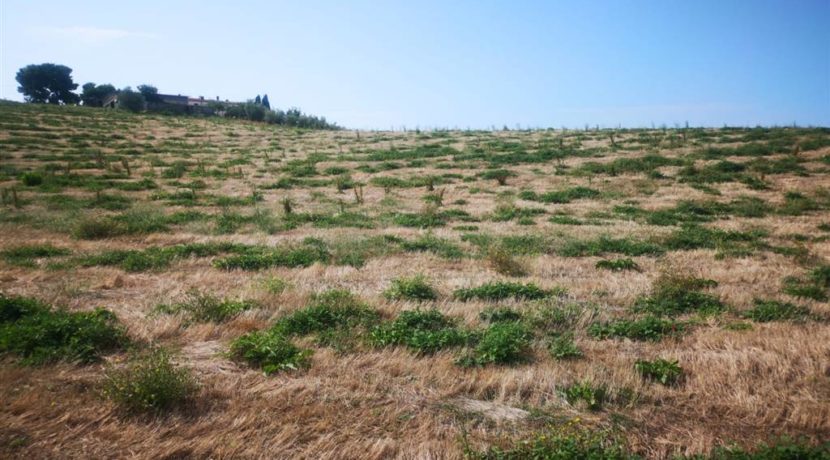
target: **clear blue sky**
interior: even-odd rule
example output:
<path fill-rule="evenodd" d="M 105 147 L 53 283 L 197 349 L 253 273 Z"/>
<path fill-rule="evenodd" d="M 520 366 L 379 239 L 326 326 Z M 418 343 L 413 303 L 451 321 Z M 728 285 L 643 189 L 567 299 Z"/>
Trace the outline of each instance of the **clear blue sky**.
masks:
<path fill-rule="evenodd" d="M 55 62 L 74 68 L 75 82 L 111 83 L 119 87 L 150 83 L 162 92 L 240 100 L 267 92 L 273 107 L 296 106 L 345 126 L 358 128 L 522 126 L 526 127 L 645 126 L 688 122 L 693 125 L 830 125 L 830 0 L 559 1 L 317 1 L 313 2 L 281 1 L 46 1 L 0 0 L 0 98 L 21 100 L 14 77 L 18 68 L 30 63 Z"/>

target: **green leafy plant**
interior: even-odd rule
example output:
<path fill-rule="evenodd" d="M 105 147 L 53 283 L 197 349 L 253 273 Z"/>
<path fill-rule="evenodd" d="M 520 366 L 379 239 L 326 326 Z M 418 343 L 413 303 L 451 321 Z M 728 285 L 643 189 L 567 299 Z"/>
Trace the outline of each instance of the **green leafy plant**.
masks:
<path fill-rule="evenodd" d="M 464 345 L 470 340 L 470 334 L 456 326 L 455 322 L 437 310 L 412 310 L 402 312 L 395 320 L 380 325 L 371 330 L 370 337 L 371 342 L 377 346 L 403 345 L 423 354 L 431 354 L 442 349 Z"/>
<path fill-rule="evenodd" d="M 655 282 L 650 295 L 638 299 L 634 307 L 636 311 L 641 311 L 659 315 L 675 315 L 690 312 L 695 312 L 703 314 L 716 314 L 726 309 L 717 297 L 700 291 L 703 289 L 715 286 L 717 283 L 711 280 L 675 275 L 663 275 Z"/>
<path fill-rule="evenodd" d="M 101 309 L 85 312 L 72 312 L 54 309 L 31 298 L 0 296 L 0 354 L 12 354 L 21 357 L 24 364 L 42 364 L 60 360 L 73 362 L 88 363 L 98 360 L 102 354 L 122 348 L 128 341 L 126 335 L 114 316 L 110 311 Z"/>
<path fill-rule="evenodd" d="M 495 282 L 491 282 L 475 287 L 457 289 L 454 293 L 455 298 L 462 301 L 477 299 L 494 301 L 512 298 L 519 300 L 530 300 L 539 299 L 554 295 L 561 294 L 562 290 L 554 291 L 541 289 L 533 283 L 521 284 L 523 283 L 504 282 L 499 281 Z"/>
<path fill-rule="evenodd" d="M 417 275 L 409 278 L 403 277 L 394 279 L 388 289 L 384 292 L 384 296 L 390 300 L 402 300 L 431 301 L 437 299 L 438 294 L 423 275 Z"/>
<path fill-rule="evenodd" d="M 229 355 L 234 359 L 245 362 L 252 366 L 259 367 L 267 375 L 282 371 L 303 369 L 310 366 L 310 358 L 313 352 L 296 346 L 286 337 L 278 331 L 267 330 L 250 332 L 239 337 L 231 343 Z"/>
<path fill-rule="evenodd" d="M 679 382 L 684 372 L 676 360 L 672 361 L 660 358 L 651 361 L 647 360 L 637 360 L 635 363 L 635 370 L 645 379 L 656 381 L 664 385 L 673 385 Z"/>
<path fill-rule="evenodd" d="M 133 357 L 122 367 L 110 366 L 105 374 L 103 388 L 104 394 L 124 410 L 130 413 L 160 413 L 188 406 L 193 400 L 198 389 L 198 384 L 188 368 L 174 364 L 169 353 L 163 349 L 159 348 Z"/>
<path fill-rule="evenodd" d="M 558 360 L 565 360 L 582 358 L 584 354 L 580 348 L 574 343 L 573 333 L 566 333 L 555 337 L 549 342 L 548 349 L 552 357 Z"/>
<path fill-rule="evenodd" d="M 640 267 L 633 259 L 627 258 L 618 258 L 620 259 L 605 260 L 601 260 L 595 263 L 595 267 L 599 269 L 603 269 L 613 271 L 620 271 L 629 270 L 640 271 Z"/>
<path fill-rule="evenodd" d="M 461 358 L 458 363 L 463 366 L 481 366 L 489 364 L 497 364 L 504 365 L 517 363 L 529 360 L 531 333 L 524 325 L 518 322 L 497 322 L 492 324 L 483 332 L 471 354 Z"/>
<path fill-rule="evenodd" d="M 184 300 L 180 302 L 169 305 L 157 305 L 156 311 L 168 314 L 183 313 L 189 317 L 192 321 L 197 323 L 208 322 L 220 323 L 228 320 L 236 316 L 240 313 L 255 307 L 256 303 L 252 301 L 221 299 L 211 294 L 201 292 L 197 290 L 191 290 L 186 293 Z"/>
<path fill-rule="evenodd" d="M 647 316 L 639 319 L 622 319 L 605 323 L 595 323 L 590 326 L 588 330 L 589 334 L 599 339 L 612 338 L 628 338 L 633 340 L 648 341 L 657 341 L 668 336 L 676 336 L 684 332 L 685 327 L 684 324 L 673 320 L 660 318 L 653 316 Z"/>
<path fill-rule="evenodd" d="M 754 303 L 754 307 L 741 313 L 742 317 L 758 322 L 785 321 L 789 320 L 794 321 L 804 320 L 810 317 L 811 313 L 809 309 L 805 307 L 795 305 L 791 303 L 769 300 L 755 299 Z"/>
<path fill-rule="evenodd" d="M 586 408 L 592 411 L 600 410 L 609 399 L 606 387 L 602 385 L 595 385 L 587 381 L 583 381 L 562 388 L 561 393 L 568 403 L 574 405 L 582 403 L 586 406 Z"/>

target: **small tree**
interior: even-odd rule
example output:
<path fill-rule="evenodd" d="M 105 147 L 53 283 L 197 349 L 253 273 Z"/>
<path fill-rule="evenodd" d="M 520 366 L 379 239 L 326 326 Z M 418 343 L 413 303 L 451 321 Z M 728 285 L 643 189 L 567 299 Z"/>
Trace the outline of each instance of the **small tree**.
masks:
<path fill-rule="evenodd" d="M 82 85 L 82 92 L 80 99 L 84 106 L 98 107 L 102 107 L 104 99 L 108 95 L 117 92 L 114 86 L 110 84 L 97 85 L 92 82 Z"/>
<path fill-rule="evenodd" d="M 270 104 L 267 93 L 262 97 L 261 103 L 265 108 L 270 110 Z"/>
<path fill-rule="evenodd" d="M 146 102 L 150 103 L 157 102 L 161 102 L 161 99 L 158 95 L 158 91 L 156 87 L 149 85 L 144 84 L 137 87 L 137 88 L 140 93 L 144 98 Z"/>
<path fill-rule="evenodd" d="M 76 104 L 80 99 L 78 95 L 72 92 L 79 86 L 72 79 L 71 75 L 72 69 L 66 66 L 49 63 L 37 65 L 33 64 L 22 68 L 16 73 L 16 79 L 19 84 L 18 91 L 23 94 L 26 102 L 35 103 L 66 104 Z"/>
<path fill-rule="evenodd" d="M 254 102 L 255 104 L 260 105 L 261 103 L 261 99 L 260 95 L 257 95 Z"/>
<path fill-rule="evenodd" d="M 119 94 L 119 105 L 120 107 L 135 113 L 143 111 L 146 103 L 143 93 L 134 91 L 129 87 L 125 87 Z"/>

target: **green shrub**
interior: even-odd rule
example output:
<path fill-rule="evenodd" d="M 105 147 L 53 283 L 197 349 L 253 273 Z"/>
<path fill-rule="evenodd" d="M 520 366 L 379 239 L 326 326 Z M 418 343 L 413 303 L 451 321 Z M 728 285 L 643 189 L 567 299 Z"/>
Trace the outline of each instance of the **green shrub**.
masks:
<path fill-rule="evenodd" d="M 506 450 L 496 447 L 491 447 L 481 452 L 472 450 L 469 446 L 465 446 L 465 457 L 475 460 L 508 460 L 541 459 L 562 460 L 576 459 L 593 460 L 640 460 L 641 457 L 628 452 L 623 445 L 612 433 L 605 431 L 590 431 L 581 429 L 578 425 L 569 422 L 552 425 L 542 433 L 534 435 L 532 438 L 516 442 Z"/>
<path fill-rule="evenodd" d="M 395 320 L 376 327 L 371 331 L 370 338 L 373 344 L 377 346 L 403 345 L 423 354 L 430 354 L 445 348 L 460 346 L 468 342 L 470 338 L 468 333 L 458 328 L 452 320 L 437 310 L 415 310 L 402 312 Z"/>
<path fill-rule="evenodd" d="M 108 218 L 94 217 L 90 218 L 83 218 L 77 223 L 73 231 L 73 237 L 86 240 L 97 240 L 111 238 L 123 235 L 126 231 L 123 226 L 119 225 Z"/>
<path fill-rule="evenodd" d="M 472 354 L 461 358 L 458 363 L 463 366 L 481 366 L 489 364 L 499 364 L 504 365 L 518 363 L 529 359 L 531 334 L 524 325 L 518 322 L 496 322 L 488 327 L 481 336 Z"/>
<path fill-rule="evenodd" d="M 487 307 L 479 314 L 479 318 L 483 321 L 490 323 L 507 322 L 514 322 L 522 319 L 522 314 L 508 307 Z"/>
<path fill-rule="evenodd" d="M 271 330 L 284 335 L 305 335 L 313 333 L 319 333 L 339 328 L 347 328 L 361 325 L 366 326 L 376 322 L 379 316 L 377 312 L 366 305 L 350 292 L 346 290 L 333 289 L 315 295 L 310 305 L 295 311 L 277 321 Z"/>
<path fill-rule="evenodd" d="M 498 273 L 506 276 L 521 277 L 527 275 L 527 270 L 520 261 L 513 257 L 512 253 L 503 245 L 492 246 L 487 252 L 486 259 L 489 266 Z"/>
<path fill-rule="evenodd" d="M 789 303 L 772 300 L 767 300 L 755 299 L 753 308 L 742 312 L 741 316 L 748 319 L 758 322 L 782 321 L 793 320 L 797 321 L 807 319 L 812 314 L 808 308 Z"/>
<path fill-rule="evenodd" d="M 593 411 L 600 410 L 608 399 L 608 393 L 605 386 L 596 386 L 587 381 L 583 381 L 563 388 L 560 392 L 570 405 L 575 405 L 583 402 L 587 409 Z"/>
<path fill-rule="evenodd" d="M 793 296 L 813 299 L 819 301 L 826 301 L 830 292 L 830 265 L 822 265 L 812 270 L 804 277 L 788 277 L 784 279 L 783 292 Z"/>
<path fill-rule="evenodd" d="M 456 244 L 449 240 L 437 237 L 429 233 L 414 240 L 404 240 L 399 243 L 402 249 L 409 252 L 431 252 L 441 257 L 449 259 L 458 259 L 464 257 L 464 251 Z"/>
<path fill-rule="evenodd" d="M 496 169 L 494 170 L 489 170 L 484 172 L 481 176 L 483 179 L 494 180 L 498 183 L 497 184 L 502 186 L 506 185 L 508 177 L 513 177 L 517 174 L 509 170 L 503 169 Z"/>
<path fill-rule="evenodd" d="M 221 299 L 208 293 L 203 293 L 196 290 L 189 290 L 183 301 L 169 305 L 160 305 L 155 308 L 158 312 L 170 314 L 183 313 L 188 316 L 190 320 L 199 323 L 209 322 L 220 323 L 228 320 L 236 316 L 243 311 L 256 307 L 256 302 L 225 299 Z"/>
<path fill-rule="evenodd" d="M 635 363 L 635 369 L 644 379 L 656 381 L 664 385 L 674 385 L 679 381 L 683 374 L 682 368 L 679 366 L 678 361 L 672 361 L 659 358 L 652 361 L 644 360 L 637 360 Z"/>
<path fill-rule="evenodd" d="M 41 364 L 61 360 L 73 362 L 88 363 L 95 361 L 104 353 L 118 349 L 125 345 L 127 341 L 126 335 L 111 312 L 102 309 L 86 312 L 69 312 L 62 310 L 53 310 L 33 299 L 3 296 L 0 300 L 0 305 L 3 321 L 0 325 L 0 354 L 13 354 L 21 357 L 24 364 Z"/>
<path fill-rule="evenodd" d="M 24 317 L 28 317 L 38 314 L 48 313 L 49 306 L 36 299 L 27 297 L 15 296 L 10 296 L 0 293 L 0 325 L 5 323 L 14 322 Z"/>
<path fill-rule="evenodd" d="M 498 282 L 490 282 L 477 287 L 457 289 L 454 293 L 454 297 L 459 300 L 466 301 L 476 299 L 495 301 L 511 298 L 518 300 L 531 300 L 544 298 L 549 296 L 561 294 L 563 291 L 554 291 L 544 290 L 532 283 L 523 284 L 519 283 L 496 281 Z"/>
<path fill-rule="evenodd" d="M 186 407 L 193 399 L 198 388 L 196 381 L 188 368 L 174 365 L 168 352 L 162 349 L 158 349 L 134 357 L 122 368 L 111 367 L 106 371 L 104 381 L 104 394 L 124 410 L 131 413 L 162 413 L 173 409 Z"/>
<path fill-rule="evenodd" d="M 594 240 L 574 240 L 568 241 L 559 249 L 558 253 L 563 256 L 567 257 L 598 256 L 607 253 L 617 253 L 629 256 L 658 255 L 664 254 L 665 250 L 661 245 L 646 241 L 638 241 L 626 238 L 611 238 L 606 236 L 602 236 Z"/>
<path fill-rule="evenodd" d="M 601 260 L 596 263 L 595 266 L 598 269 L 604 269 L 612 271 L 616 271 L 631 270 L 640 271 L 640 267 L 633 259 L 627 258 L 622 258 L 618 259 L 606 260 Z"/>
<path fill-rule="evenodd" d="M 404 300 L 427 301 L 437 300 L 438 294 L 423 275 L 418 275 L 408 278 L 398 278 L 393 280 L 389 288 L 384 292 L 384 296 L 390 300 Z"/>
<path fill-rule="evenodd" d="M 318 262 L 327 263 L 331 257 L 330 253 L 322 242 L 304 242 L 303 245 L 269 248 L 257 248 L 238 255 L 233 255 L 213 261 L 215 267 L 226 270 L 240 269 L 247 270 L 257 270 L 275 267 L 306 267 Z"/>
<path fill-rule="evenodd" d="M 296 346 L 280 332 L 272 330 L 266 331 L 256 331 L 242 335 L 232 342 L 230 348 L 230 356 L 236 360 L 243 361 L 253 366 L 261 368 L 266 375 L 285 370 L 295 370 L 308 367 L 310 363 L 311 350 L 302 349 Z"/>
<path fill-rule="evenodd" d="M 647 316 L 636 320 L 622 319 L 605 323 L 595 323 L 590 326 L 588 330 L 589 334 L 599 339 L 612 338 L 628 338 L 633 340 L 646 341 L 657 341 L 667 336 L 675 336 L 680 334 L 684 331 L 684 327 L 683 323 L 668 319 L 664 319 L 653 316 Z"/>
<path fill-rule="evenodd" d="M 50 244 L 39 244 L 37 245 L 24 245 L 14 247 L 0 251 L 0 257 L 9 264 L 23 266 L 34 266 L 34 259 L 47 258 L 65 256 L 71 254 L 70 249 L 56 247 Z"/>
<path fill-rule="evenodd" d="M 583 357 L 584 354 L 574 342 L 573 335 L 572 333 L 566 333 L 553 338 L 549 344 L 548 349 L 552 357 L 559 360 L 577 359 Z"/>
<path fill-rule="evenodd" d="M 397 225 L 405 227 L 422 228 L 442 227 L 447 224 L 447 219 L 445 215 L 431 211 L 420 213 L 398 213 L 393 218 L 393 222 Z"/>
<path fill-rule="evenodd" d="M 830 458 L 830 442 L 820 440 L 817 445 L 813 445 L 806 439 L 797 440 L 786 437 L 782 437 L 769 444 L 763 443 L 751 449 L 746 449 L 736 445 L 728 446 L 717 446 L 710 454 L 707 460 L 821 460 Z M 705 460 L 699 456 L 692 459 L 696 460 Z"/>
<path fill-rule="evenodd" d="M 663 275 L 656 281 L 649 296 L 639 298 L 633 308 L 637 311 L 647 312 L 657 315 L 674 315 L 691 312 L 695 312 L 703 314 L 716 314 L 726 309 L 717 297 L 700 291 L 705 288 L 711 287 L 718 284 L 711 280 L 690 277 L 671 275 Z"/>
<path fill-rule="evenodd" d="M 44 180 L 42 174 L 35 172 L 28 172 L 21 175 L 20 179 L 23 184 L 27 186 L 32 187 L 37 186 L 42 184 Z"/>

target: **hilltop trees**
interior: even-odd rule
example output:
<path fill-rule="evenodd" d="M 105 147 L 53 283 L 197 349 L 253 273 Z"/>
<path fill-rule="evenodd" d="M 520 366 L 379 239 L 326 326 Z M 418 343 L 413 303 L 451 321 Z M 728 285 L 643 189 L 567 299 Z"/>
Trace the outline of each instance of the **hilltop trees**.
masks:
<path fill-rule="evenodd" d="M 161 102 L 161 99 L 158 95 L 158 90 L 155 86 L 144 84 L 137 86 L 138 91 L 142 94 L 146 102 L 151 103 L 157 102 Z"/>
<path fill-rule="evenodd" d="M 114 93 L 116 90 L 114 86 L 110 84 L 105 84 L 97 85 L 91 81 L 82 86 L 82 94 L 80 95 L 80 99 L 84 106 L 97 107 L 102 107 L 104 99 L 107 95 Z"/>
<path fill-rule="evenodd" d="M 261 103 L 265 108 L 270 110 L 270 104 L 267 93 L 262 97 Z"/>
<path fill-rule="evenodd" d="M 78 95 L 72 92 L 79 86 L 72 79 L 71 75 L 72 69 L 66 66 L 50 63 L 32 64 L 22 68 L 16 73 L 16 79 L 19 84 L 18 91 L 24 95 L 24 99 L 28 102 L 35 103 L 66 104 L 76 104 L 80 99 Z"/>
<path fill-rule="evenodd" d="M 141 92 L 133 91 L 129 86 L 119 91 L 119 106 L 132 112 L 140 112 L 144 110 L 146 102 L 145 97 Z"/>

